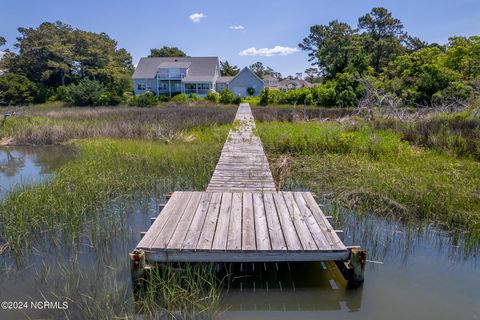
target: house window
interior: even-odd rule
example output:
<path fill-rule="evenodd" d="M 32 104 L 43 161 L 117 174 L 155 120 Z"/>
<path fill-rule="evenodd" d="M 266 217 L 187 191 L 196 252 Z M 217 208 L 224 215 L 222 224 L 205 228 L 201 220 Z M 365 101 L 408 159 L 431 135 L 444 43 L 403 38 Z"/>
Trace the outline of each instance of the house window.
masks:
<path fill-rule="evenodd" d="M 146 85 L 144 84 L 138 84 L 137 87 L 137 89 L 142 91 L 146 89 Z"/>
<path fill-rule="evenodd" d="M 158 87 L 159 91 L 167 91 L 167 84 L 165 83 L 159 83 L 159 86 Z"/>

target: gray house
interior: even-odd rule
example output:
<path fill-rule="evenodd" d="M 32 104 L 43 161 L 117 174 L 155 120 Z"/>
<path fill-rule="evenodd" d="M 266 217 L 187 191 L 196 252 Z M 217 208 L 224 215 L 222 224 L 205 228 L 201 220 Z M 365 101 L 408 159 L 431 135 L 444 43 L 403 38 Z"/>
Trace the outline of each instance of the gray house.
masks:
<path fill-rule="evenodd" d="M 252 88 L 257 96 L 263 89 L 263 81 L 259 78 L 249 69 L 245 68 L 234 77 L 220 77 L 219 57 L 163 57 L 159 58 L 141 58 L 132 77 L 134 81 L 134 92 L 136 95 L 150 91 L 157 95 L 166 95 L 171 96 L 180 93 L 190 94 L 194 93 L 198 95 L 203 96 L 212 91 L 220 92 L 228 87 L 235 94 L 242 97 L 248 95 L 247 89 Z"/>

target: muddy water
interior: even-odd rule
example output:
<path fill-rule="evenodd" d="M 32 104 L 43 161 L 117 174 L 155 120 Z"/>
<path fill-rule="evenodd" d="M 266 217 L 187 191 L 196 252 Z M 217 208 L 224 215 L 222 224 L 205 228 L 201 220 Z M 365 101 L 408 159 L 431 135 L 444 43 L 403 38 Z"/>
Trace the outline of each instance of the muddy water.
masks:
<path fill-rule="evenodd" d="M 243 264 L 236 273 L 237 277 L 222 297 L 220 319 L 480 319 L 480 246 L 468 242 L 462 234 L 449 234 L 432 227 L 406 226 L 390 218 L 380 218 L 373 215 L 358 215 L 350 211 L 340 210 L 334 227 L 344 230 L 346 244 L 360 245 L 369 251 L 369 261 L 366 267 L 365 284 L 357 290 L 346 290 L 344 281 L 335 267 L 327 263 L 301 264 Z M 158 194 L 154 196 L 140 196 L 128 201 L 118 199 L 85 223 L 85 230 L 81 233 L 77 242 L 70 244 L 59 240 L 56 245 L 48 240 L 42 243 L 35 243 L 25 256 L 13 257 L 7 252 L 0 257 L 0 301 L 33 301 L 68 302 L 68 309 L 48 309 L 0 310 L 0 319 L 22 319 L 28 316 L 33 318 L 108 319 L 125 312 L 131 316 L 136 314 L 131 287 L 128 255 L 140 238 L 140 233 L 148 228 L 151 216 L 156 216 L 159 204 L 166 200 Z M 39 182 L 72 158 L 70 151 L 53 150 L 48 148 L 44 151 L 26 149 L 0 150 L 0 183 L 4 193 L 20 182 Z M 327 214 L 334 210 L 326 207 Z"/>

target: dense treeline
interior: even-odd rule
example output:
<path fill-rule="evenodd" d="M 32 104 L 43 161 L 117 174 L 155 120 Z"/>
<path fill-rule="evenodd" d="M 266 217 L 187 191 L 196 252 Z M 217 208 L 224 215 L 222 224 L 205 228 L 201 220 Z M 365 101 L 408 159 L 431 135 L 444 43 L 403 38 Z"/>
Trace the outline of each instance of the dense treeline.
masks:
<path fill-rule="evenodd" d="M 78 105 L 114 105 L 120 103 L 125 92 L 132 90 L 131 75 L 133 71 L 132 57 L 126 50 L 117 48 L 117 42 L 104 33 L 96 33 L 75 29 L 61 22 L 46 22 L 35 28 L 18 28 L 20 35 L 15 46 L 19 53 L 7 51 L 1 61 L 0 68 L 4 70 L 5 75 L 0 77 L 0 103 L 6 104 L 39 103 L 59 100 Z"/>
<path fill-rule="evenodd" d="M 347 106 L 356 105 L 372 88 L 378 92 L 385 92 L 401 100 L 403 105 L 428 106 L 445 99 L 456 99 L 467 100 L 477 95 L 480 88 L 480 37 L 451 37 L 446 45 L 430 44 L 406 33 L 403 24 L 384 8 L 374 8 L 371 12 L 359 18 L 357 28 L 335 20 L 326 25 L 315 25 L 310 28 L 310 34 L 299 44 L 300 48 L 308 52 L 313 68 L 308 69 L 309 78 L 322 78 L 322 86 L 308 90 L 303 89 L 297 92 L 263 92 L 262 103 L 289 103 L 293 100 L 306 100 L 308 104 Z"/>

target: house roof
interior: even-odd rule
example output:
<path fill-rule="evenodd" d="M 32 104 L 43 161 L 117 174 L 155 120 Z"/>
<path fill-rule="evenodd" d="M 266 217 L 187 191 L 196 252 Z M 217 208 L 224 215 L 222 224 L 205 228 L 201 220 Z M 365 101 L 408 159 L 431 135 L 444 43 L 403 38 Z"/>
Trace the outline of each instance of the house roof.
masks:
<path fill-rule="evenodd" d="M 134 79 L 154 79 L 160 64 L 162 68 L 169 68 L 166 66 L 173 66 L 170 68 L 181 68 L 178 66 L 186 66 L 189 62 L 188 71 L 188 75 L 184 79 L 186 82 L 191 81 L 213 81 L 219 62 L 218 57 L 156 57 L 154 58 L 141 58 L 132 77 Z"/>
<path fill-rule="evenodd" d="M 158 68 L 189 68 L 191 64 L 191 62 L 185 61 L 177 61 L 179 62 L 171 61 L 163 61 L 165 62 L 161 62 L 158 66 Z"/>
<path fill-rule="evenodd" d="M 217 78 L 217 83 L 228 83 L 233 79 L 236 77 L 234 76 L 222 76 Z"/>
<path fill-rule="evenodd" d="M 270 75 L 264 75 L 263 78 L 263 80 L 277 80 L 277 78 Z"/>
<path fill-rule="evenodd" d="M 305 80 L 297 79 L 293 79 L 289 80 L 284 80 L 280 81 L 278 85 L 282 88 L 286 88 L 289 85 L 293 85 L 296 87 L 312 87 L 313 85 L 309 82 Z"/>

